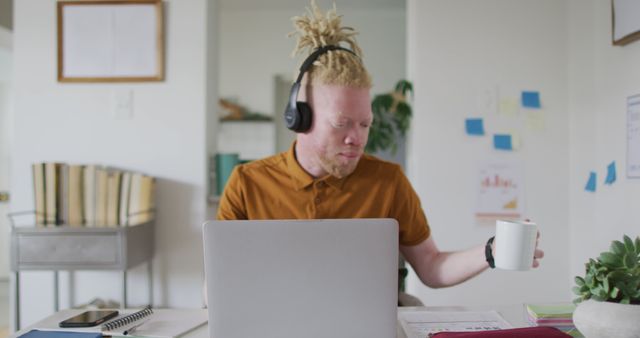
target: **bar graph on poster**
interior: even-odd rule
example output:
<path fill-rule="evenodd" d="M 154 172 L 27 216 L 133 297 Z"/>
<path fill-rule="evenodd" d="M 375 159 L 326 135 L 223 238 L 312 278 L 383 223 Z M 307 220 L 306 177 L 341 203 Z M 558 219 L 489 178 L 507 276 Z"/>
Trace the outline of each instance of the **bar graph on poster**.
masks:
<path fill-rule="evenodd" d="M 517 219 L 522 216 L 524 208 L 524 193 L 522 167 L 516 163 L 506 162 L 490 162 L 488 163 L 482 163 L 479 167 L 477 185 L 476 217 L 484 219 Z"/>

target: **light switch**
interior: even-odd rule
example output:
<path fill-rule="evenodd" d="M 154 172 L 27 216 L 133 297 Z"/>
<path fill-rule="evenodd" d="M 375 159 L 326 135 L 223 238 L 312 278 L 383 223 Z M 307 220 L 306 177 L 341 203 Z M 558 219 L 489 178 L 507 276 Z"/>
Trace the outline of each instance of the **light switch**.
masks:
<path fill-rule="evenodd" d="M 133 90 L 129 89 L 117 89 L 114 91 L 113 102 L 113 115 L 114 119 L 121 120 L 129 120 L 133 118 Z"/>

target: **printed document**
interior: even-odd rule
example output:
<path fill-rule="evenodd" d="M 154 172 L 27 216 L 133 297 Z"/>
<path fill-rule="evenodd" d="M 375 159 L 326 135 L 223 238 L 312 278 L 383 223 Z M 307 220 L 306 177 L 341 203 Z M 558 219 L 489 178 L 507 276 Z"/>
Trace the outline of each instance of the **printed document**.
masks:
<path fill-rule="evenodd" d="M 440 311 L 415 310 L 417 311 L 405 311 L 399 312 L 398 317 L 402 328 L 407 338 L 421 338 L 428 337 L 429 334 L 445 331 L 465 332 L 470 331 L 480 331 L 504 329 L 513 328 L 497 311 Z"/>

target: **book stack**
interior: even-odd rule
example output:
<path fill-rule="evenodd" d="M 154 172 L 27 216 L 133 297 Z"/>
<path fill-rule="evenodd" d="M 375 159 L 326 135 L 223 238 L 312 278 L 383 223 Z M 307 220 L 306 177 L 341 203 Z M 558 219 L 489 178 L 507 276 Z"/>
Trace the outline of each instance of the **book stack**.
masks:
<path fill-rule="evenodd" d="M 145 174 L 95 165 L 81 165 L 49 162 L 32 164 L 35 205 L 36 225 L 44 227 L 52 227 L 62 225 L 94 227 L 112 227 L 136 225 L 150 221 L 153 217 L 153 212 L 155 205 L 155 179 Z"/>
<path fill-rule="evenodd" d="M 535 326 L 545 326 L 554 327 L 574 337 L 583 337 L 573 324 L 572 316 L 575 309 L 575 305 L 568 303 L 560 303 L 556 304 L 526 304 L 526 317 L 530 325 Z"/>

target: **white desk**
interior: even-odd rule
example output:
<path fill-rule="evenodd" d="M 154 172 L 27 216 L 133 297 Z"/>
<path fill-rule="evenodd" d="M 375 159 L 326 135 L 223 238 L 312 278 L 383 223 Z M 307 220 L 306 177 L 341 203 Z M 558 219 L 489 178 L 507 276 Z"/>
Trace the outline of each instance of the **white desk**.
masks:
<path fill-rule="evenodd" d="M 398 311 L 426 310 L 431 311 L 479 311 L 496 310 L 514 327 L 524 327 L 528 326 L 524 316 L 524 309 L 522 304 L 517 305 L 497 306 L 446 306 L 418 307 L 411 307 L 399 308 Z M 68 310 L 60 311 L 44 319 L 9 336 L 9 338 L 16 338 L 25 333 L 33 329 L 46 327 L 52 323 L 56 323 L 80 313 L 86 310 Z M 202 325 L 182 336 L 181 338 L 208 338 L 208 325 Z M 398 325 L 397 334 L 397 338 L 407 338 Z"/>
<path fill-rule="evenodd" d="M 46 328 L 53 328 L 57 327 L 58 323 L 63 320 L 71 317 L 86 311 L 85 309 L 65 309 L 57 312 L 17 332 L 12 334 L 7 338 L 16 338 L 29 331 L 35 329 L 46 330 Z M 181 338 L 208 338 L 208 328 L 206 322 L 181 336 Z M 131 313 L 140 309 L 130 309 L 123 312 Z M 200 310 L 196 309 L 195 312 L 199 313 L 199 311 L 206 312 L 204 309 Z M 157 310 L 153 309 L 155 313 L 162 311 L 162 309 Z M 188 311 L 193 311 L 195 310 L 187 310 L 187 313 L 192 313 Z"/>

